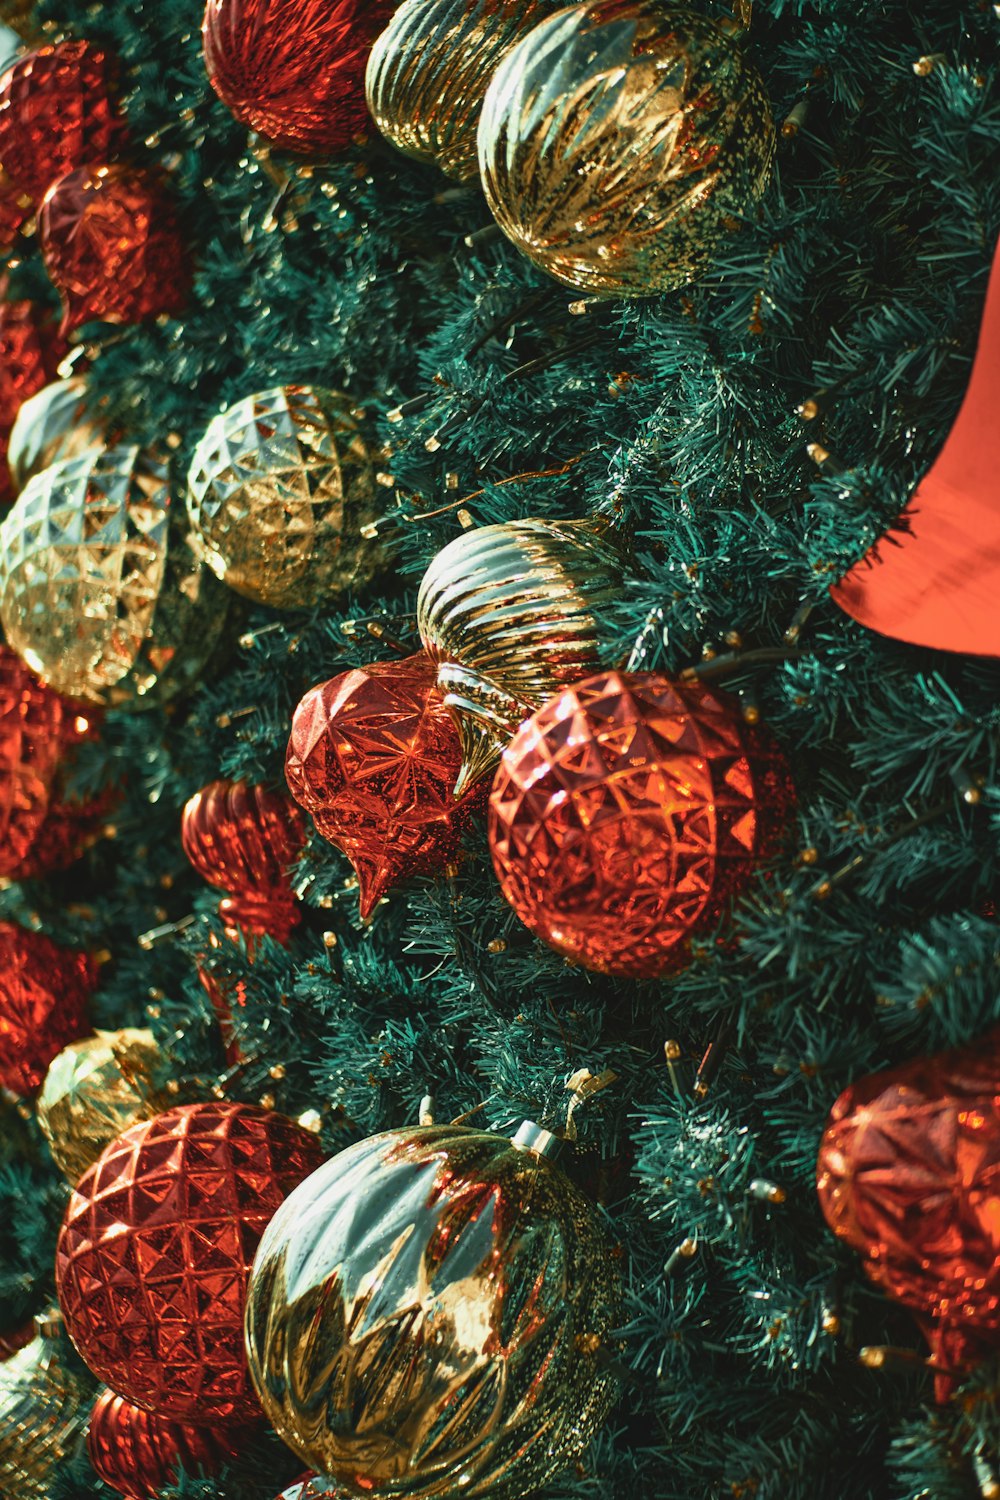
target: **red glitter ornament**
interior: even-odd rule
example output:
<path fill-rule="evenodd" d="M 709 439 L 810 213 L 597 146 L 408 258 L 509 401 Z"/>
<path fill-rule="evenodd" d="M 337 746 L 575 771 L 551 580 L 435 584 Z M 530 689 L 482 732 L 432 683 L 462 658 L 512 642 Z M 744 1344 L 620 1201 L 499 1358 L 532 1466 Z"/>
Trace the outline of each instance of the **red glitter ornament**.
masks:
<path fill-rule="evenodd" d="M 130 1500 L 155 1500 L 163 1488 L 177 1483 L 179 1466 L 188 1474 L 209 1476 L 238 1456 L 240 1434 L 171 1421 L 143 1410 L 107 1389 L 98 1396 L 90 1419 L 87 1444 L 90 1460 L 99 1478 Z"/>
<path fill-rule="evenodd" d="M 53 1059 L 64 1047 L 89 1032 L 88 1000 L 97 983 L 97 968 L 87 953 L 60 947 L 43 934 L 4 921 L 0 925 L 0 1085 L 17 1094 L 29 1096 L 37 1092 Z"/>
<path fill-rule="evenodd" d="M 81 1179 L 69 1202 L 57 1246 L 56 1284 L 66 1326 L 83 1359 L 97 1377 L 134 1403 L 162 1417 L 199 1424 L 252 1420 L 260 1414 L 247 1371 L 243 1345 L 243 1311 L 250 1266 L 263 1230 L 285 1196 L 321 1163 L 322 1153 L 316 1137 L 279 1114 L 239 1104 L 212 1102 L 174 1108 L 151 1121 L 138 1122 L 110 1145 Z"/>
<path fill-rule="evenodd" d="M 46 194 L 38 220 L 43 262 L 62 299 L 65 313 L 60 331 L 65 335 L 92 320 L 128 325 L 161 315 L 178 315 L 185 307 L 191 284 L 191 267 L 171 202 L 154 176 L 126 166 L 87 166 L 62 177 Z"/>
<path fill-rule="evenodd" d="M 95 735 L 100 716 L 93 708 L 76 705 L 42 684 L 9 648 L 0 644 L 0 877 L 21 881 L 67 867 L 97 837 L 112 800 L 110 794 L 87 803 L 76 802 L 63 791 L 63 774 L 80 742 Z"/>
<path fill-rule="evenodd" d="M 65 345 L 58 336 L 53 322 L 43 308 L 30 301 L 0 302 L 0 502 L 8 502 L 14 497 L 7 462 L 7 449 L 14 422 L 22 403 L 55 377 L 57 367 L 65 352 Z"/>
<path fill-rule="evenodd" d="M 115 101 L 115 67 L 107 51 L 86 41 L 74 40 L 42 46 L 19 59 L 0 78 L 0 162 L 15 185 L 37 204 L 59 178 L 91 161 L 110 161 L 125 142 L 125 127 Z"/>
<path fill-rule="evenodd" d="M 323 157 L 347 151 L 355 140 L 366 135 L 368 123 L 364 81 L 371 46 L 392 15 L 398 0 L 207 0 L 202 33 L 206 65 L 212 86 L 238 120 L 276 147 L 310 157 Z"/>
<path fill-rule="evenodd" d="M 550 700 L 522 725 L 504 754 L 490 797 L 489 834 L 494 864 L 504 894 L 524 924 L 555 949 L 592 970 L 649 979 L 685 961 L 690 937 L 713 926 L 728 903 L 747 886 L 756 867 L 774 852 L 787 825 L 794 798 L 785 762 L 769 735 L 745 722 L 735 699 L 698 683 L 676 683 L 658 675 L 610 672 L 587 679 Z"/>
<path fill-rule="evenodd" d="M 980 1042 L 865 1077 L 846 1089 L 833 1107 L 819 1153 L 817 1184 L 822 1211 L 834 1232 L 864 1256 L 869 1278 L 914 1312 L 933 1350 L 938 1400 L 948 1399 L 956 1376 L 1000 1345 L 1000 1146 L 1000 1030 Z"/>
<path fill-rule="evenodd" d="M 486 795 L 475 789 L 456 802 L 452 793 L 463 759 L 456 725 L 436 689 L 436 668 L 424 652 L 400 661 L 379 663 L 342 674 L 308 692 L 295 711 L 286 758 L 286 778 L 294 796 L 312 816 L 319 832 L 349 858 L 359 878 L 361 915 L 367 918 L 387 890 L 411 875 L 436 872 L 456 853 L 463 830 Z"/>

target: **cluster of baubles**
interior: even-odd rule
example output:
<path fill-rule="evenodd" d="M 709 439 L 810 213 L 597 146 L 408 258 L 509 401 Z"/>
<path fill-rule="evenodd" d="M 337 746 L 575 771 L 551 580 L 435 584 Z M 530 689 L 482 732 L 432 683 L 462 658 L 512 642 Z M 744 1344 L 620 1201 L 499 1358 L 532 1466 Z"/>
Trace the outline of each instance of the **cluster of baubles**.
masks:
<path fill-rule="evenodd" d="M 364 98 L 378 128 L 396 147 L 460 180 L 478 177 L 500 229 L 536 264 L 573 289 L 601 296 L 644 297 L 678 288 L 707 269 L 726 235 L 747 216 L 769 181 L 775 143 L 773 118 L 763 83 L 727 29 L 670 0 L 590 0 L 567 8 L 560 0 L 405 0 L 399 7 L 364 0 L 207 0 L 203 45 L 211 83 L 236 116 L 276 147 L 316 159 L 346 150 L 365 130 Z"/>

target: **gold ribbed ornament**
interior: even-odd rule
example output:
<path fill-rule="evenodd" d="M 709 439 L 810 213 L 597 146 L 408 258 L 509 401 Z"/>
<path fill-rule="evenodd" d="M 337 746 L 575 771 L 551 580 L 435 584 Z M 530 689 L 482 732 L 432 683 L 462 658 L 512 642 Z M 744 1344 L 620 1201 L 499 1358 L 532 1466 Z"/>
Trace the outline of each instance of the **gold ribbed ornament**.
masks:
<path fill-rule="evenodd" d="M 692 11 L 663 0 L 590 0 L 543 21 L 504 57 L 487 91 L 478 134 L 480 171 L 486 197 L 501 229 L 529 258 L 561 282 L 585 294 L 641 298 L 672 290 L 691 281 L 709 267 L 724 237 L 745 217 L 769 181 L 775 146 L 774 122 L 764 84 L 730 33 Z"/>
<path fill-rule="evenodd" d="M 528 519 L 474 529 L 455 539 L 434 558 L 421 584 L 416 610 L 422 643 L 438 668 L 438 687 L 458 723 L 464 761 L 455 795 L 494 769 L 505 746 L 517 727 L 561 687 L 588 675 L 600 664 L 598 617 L 620 591 L 622 568 L 620 555 L 592 523 Z"/>
<path fill-rule="evenodd" d="M 537 23 L 563 6 L 565 0 L 405 0 L 373 47 L 367 68 L 366 89 L 369 109 L 381 133 L 405 154 L 437 165 L 449 176 L 458 180 L 474 179 L 478 175 L 477 128 L 488 83 L 505 52 Z"/>
<path fill-rule="evenodd" d="M 36 1105 L 37 1118 L 58 1166 L 73 1186 L 109 1143 L 139 1120 L 150 1119 L 177 1101 L 158 1095 L 152 1078 L 161 1055 L 151 1031 L 128 1028 L 113 1032 L 98 1032 L 63 1049 L 50 1065 Z"/>
<path fill-rule="evenodd" d="M 134 446 L 120 445 L 53 464 L 31 479 L 0 526 L 0 619 L 8 643 L 45 682 L 65 695 L 115 707 L 138 708 L 164 702 L 194 685 L 217 645 L 229 600 L 171 524 L 171 502 L 164 467 Z"/>
<path fill-rule="evenodd" d="M 51 1479 L 57 1467 L 78 1452 L 83 1440 L 91 1399 L 81 1380 L 69 1371 L 62 1357 L 63 1339 L 54 1332 L 39 1333 L 12 1357 L 0 1363 L 0 1494 L 21 1500 L 49 1500 Z"/>
<path fill-rule="evenodd" d="M 285 1442 L 307 1463 L 354 1493 L 422 1500 L 461 1494 L 471 1500 L 501 1500 L 528 1495 L 582 1454 L 619 1392 L 607 1356 L 620 1314 L 621 1280 L 617 1262 L 593 1204 L 543 1154 L 553 1137 L 527 1124 L 513 1141 L 456 1126 L 404 1128 L 373 1137 L 331 1158 L 288 1197 L 264 1232 L 250 1276 L 245 1325 L 249 1369 L 266 1413 Z"/>
<path fill-rule="evenodd" d="M 9 439 L 8 460 L 15 492 L 19 492 L 33 476 L 52 464 L 100 449 L 105 443 L 105 424 L 95 415 L 84 376 L 76 376 L 48 384 L 21 404 Z"/>
<path fill-rule="evenodd" d="M 308 608 L 369 582 L 384 560 L 382 546 L 370 531 L 379 514 L 372 459 L 346 395 L 314 387 L 289 385 L 271 389 L 240 400 L 213 419 L 195 452 L 189 475 L 189 508 L 193 545 L 219 579 L 250 600 L 278 608 Z"/>

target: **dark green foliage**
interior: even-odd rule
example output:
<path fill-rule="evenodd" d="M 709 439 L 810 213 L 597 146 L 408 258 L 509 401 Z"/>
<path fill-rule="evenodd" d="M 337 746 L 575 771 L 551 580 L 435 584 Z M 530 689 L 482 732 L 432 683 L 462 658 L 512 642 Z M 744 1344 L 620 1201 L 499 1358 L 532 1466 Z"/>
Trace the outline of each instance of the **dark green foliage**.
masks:
<path fill-rule="evenodd" d="M 979 1035 L 997 1018 L 1000 665 L 909 648 L 869 634 L 830 605 L 826 588 L 893 520 L 946 437 L 966 383 L 1000 212 L 996 7 L 969 0 L 758 0 L 749 46 L 769 83 L 779 121 L 808 94 L 805 126 L 780 144 L 777 176 L 754 220 L 722 250 L 712 274 L 680 295 L 569 316 L 570 293 L 540 277 L 502 240 L 463 244 L 489 217 L 477 190 L 442 192 L 442 180 L 374 142 L 351 161 L 298 174 L 285 200 L 205 81 L 198 40 L 200 0 L 42 0 L 52 26 L 109 40 L 124 61 L 137 154 L 166 164 L 198 266 L 196 297 L 185 320 L 128 331 L 101 351 L 91 381 L 137 440 L 174 443 L 178 476 L 211 415 L 226 401 L 280 381 L 316 381 L 349 390 L 385 446 L 385 537 L 397 550 L 396 576 L 315 618 L 251 612 L 222 672 L 171 715 L 110 716 L 103 752 L 80 767 L 87 784 L 124 780 L 117 838 L 61 879 L 2 896 L 5 911 L 36 914 L 53 936 L 111 951 L 94 1017 L 103 1025 L 151 1020 L 184 1095 L 211 1090 L 321 1114 L 329 1148 L 414 1118 L 431 1093 L 438 1115 L 505 1129 L 527 1115 L 561 1127 L 575 1070 L 613 1068 L 618 1082 L 578 1111 L 579 1173 L 611 1215 L 629 1278 L 621 1357 L 631 1374 L 621 1406 L 585 1463 L 544 1492 L 553 1500 L 976 1500 L 999 1469 L 996 1371 L 974 1373 L 958 1402 L 937 1411 L 920 1363 L 875 1373 L 858 1364 L 863 1344 L 922 1348 L 911 1320 L 874 1291 L 824 1227 L 812 1189 L 817 1145 L 829 1108 L 844 1084 L 872 1069 Z M 814 605 L 793 655 L 737 670 L 732 686 L 752 685 L 791 762 L 801 804 L 788 850 L 741 908 L 739 944 L 702 941 L 688 970 L 657 986 L 604 979 L 573 969 L 526 934 L 499 898 L 479 828 L 454 879 L 413 881 L 361 925 L 345 859 L 316 838 L 301 863 L 304 921 L 287 950 L 265 943 L 253 964 L 221 935 L 215 900 L 187 871 L 177 834 L 183 799 L 219 774 L 280 782 L 290 714 L 304 688 L 385 652 L 363 625 L 374 617 L 414 649 L 414 592 L 429 558 L 460 531 L 452 501 L 465 503 L 478 524 L 524 515 L 607 516 L 631 542 L 631 579 L 606 627 L 608 660 L 678 671 L 737 631 L 747 648 L 787 652 L 783 634 L 802 604 Z M 0 1297 L 44 1304 L 60 1187 L 13 1115 L 3 1117 L 15 1145 L 0 1173 Z M 195 966 L 212 928 L 247 997 L 237 1016 L 244 1065 L 229 1069 Z M 183 1484 L 181 1495 L 271 1500 L 284 1473 L 263 1463 L 254 1480 Z M 722 1028 L 729 1047 L 704 1102 L 692 1092 L 698 1060 Z M 195 911 L 198 925 L 147 953 L 136 935 Z M 101 1492 L 81 1465 L 59 1479 L 62 1499 Z M 806 426 L 795 409 L 818 390 L 830 390 L 821 419 Z M 979 806 L 964 803 L 955 770 L 985 779 Z M 15 291 L 45 284 L 31 256 L 12 274 Z M 812 437 L 837 457 L 822 473 L 805 454 Z M 429 403 L 398 424 L 387 413 L 424 392 Z M 666 1039 L 680 1042 L 676 1092 L 663 1060 Z M 783 1205 L 758 1196 L 760 1179 L 785 1189 Z M 920 78 L 913 62 L 939 52 L 944 60 Z"/>

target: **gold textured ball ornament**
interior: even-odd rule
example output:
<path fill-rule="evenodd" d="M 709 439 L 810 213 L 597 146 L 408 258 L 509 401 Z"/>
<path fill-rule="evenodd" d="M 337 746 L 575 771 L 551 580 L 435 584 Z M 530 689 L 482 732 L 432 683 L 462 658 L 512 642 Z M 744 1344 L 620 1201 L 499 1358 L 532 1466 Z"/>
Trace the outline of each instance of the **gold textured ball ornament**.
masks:
<path fill-rule="evenodd" d="M 589 675 L 599 663 L 599 617 L 621 591 L 622 560 L 615 546 L 595 523 L 527 519 L 473 529 L 458 537 L 435 556 L 421 583 L 416 609 L 422 643 L 437 668 L 437 685 L 459 728 L 463 758 L 456 796 L 494 769 L 511 735 L 530 714 L 564 685 Z"/>
<path fill-rule="evenodd" d="M 23 1500 L 49 1500 L 51 1481 L 58 1467 L 76 1454 L 82 1446 L 92 1396 L 81 1379 L 69 1369 L 64 1357 L 65 1339 L 54 1326 L 51 1331 L 41 1332 L 10 1358 L 0 1362 L 0 1494 Z"/>
<path fill-rule="evenodd" d="M 194 685 L 218 644 L 229 598 L 197 560 L 173 522 L 172 502 L 164 466 L 132 445 L 119 445 L 53 464 L 30 480 L 0 525 L 0 619 L 8 643 L 47 684 L 66 695 L 112 707 L 138 708 L 167 701 Z"/>
<path fill-rule="evenodd" d="M 227 408 L 211 422 L 194 455 L 190 471 L 188 504 L 194 547 L 219 579 L 248 599 L 277 608 L 308 608 L 370 581 L 383 561 L 381 546 L 371 531 L 379 513 L 373 462 L 346 395 L 316 387 L 289 385 L 254 394 Z"/>
<path fill-rule="evenodd" d="M 421 1500 L 462 1494 L 472 1500 L 497 1500 L 531 1493 L 582 1453 L 617 1397 L 618 1385 L 605 1356 L 620 1316 L 621 1281 L 617 1261 L 595 1208 L 544 1154 L 554 1139 L 534 1126 L 523 1126 L 514 1141 L 456 1126 L 392 1130 L 349 1148 L 328 1161 L 289 1196 L 264 1232 L 251 1273 L 245 1325 L 249 1369 L 266 1413 L 283 1439 L 306 1463 L 354 1493 Z"/>
<path fill-rule="evenodd" d="M 673 290 L 693 280 L 711 264 L 725 235 L 738 225 L 768 184 L 774 153 L 776 131 L 764 84 L 732 36 L 718 26 L 670 0 L 592 0 L 545 19 L 505 56 L 488 88 L 478 133 L 479 168 L 487 200 L 502 231 L 536 264 L 575 291 L 604 296 L 643 297 Z"/>
<path fill-rule="evenodd" d="M 48 384 L 22 404 L 15 419 L 9 442 L 8 461 L 15 492 L 20 492 L 32 477 L 54 463 L 95 451 L 105 445 L 106 426 L 96 413 L 83 376 L 75 376 Z"/>
<path fill-rule="evenodd" d="M 438 165 L 450 178 L 472 180 L 478 175 L 477 129 L 488 82 L 505 52 L 543 18 L 560 9 L 565 0 L 405 0 L 373 47 L 367 67 L 366 88 L 369 111 L 382 134 L 406 155 Z"/>
<path fill-rule="evenodd" d="M 52 1060 L 36 1105 L 37 1118 L 59 1168 L 73 1186 L 109 1144 L 138 1120 L 151 1119 L 175 1102 L 156 1092 L 153 1075 L 162 1056 L 151 1031 L 128 1028 L 113 1032 L 99 1032 L 65 1048 Z"/>

